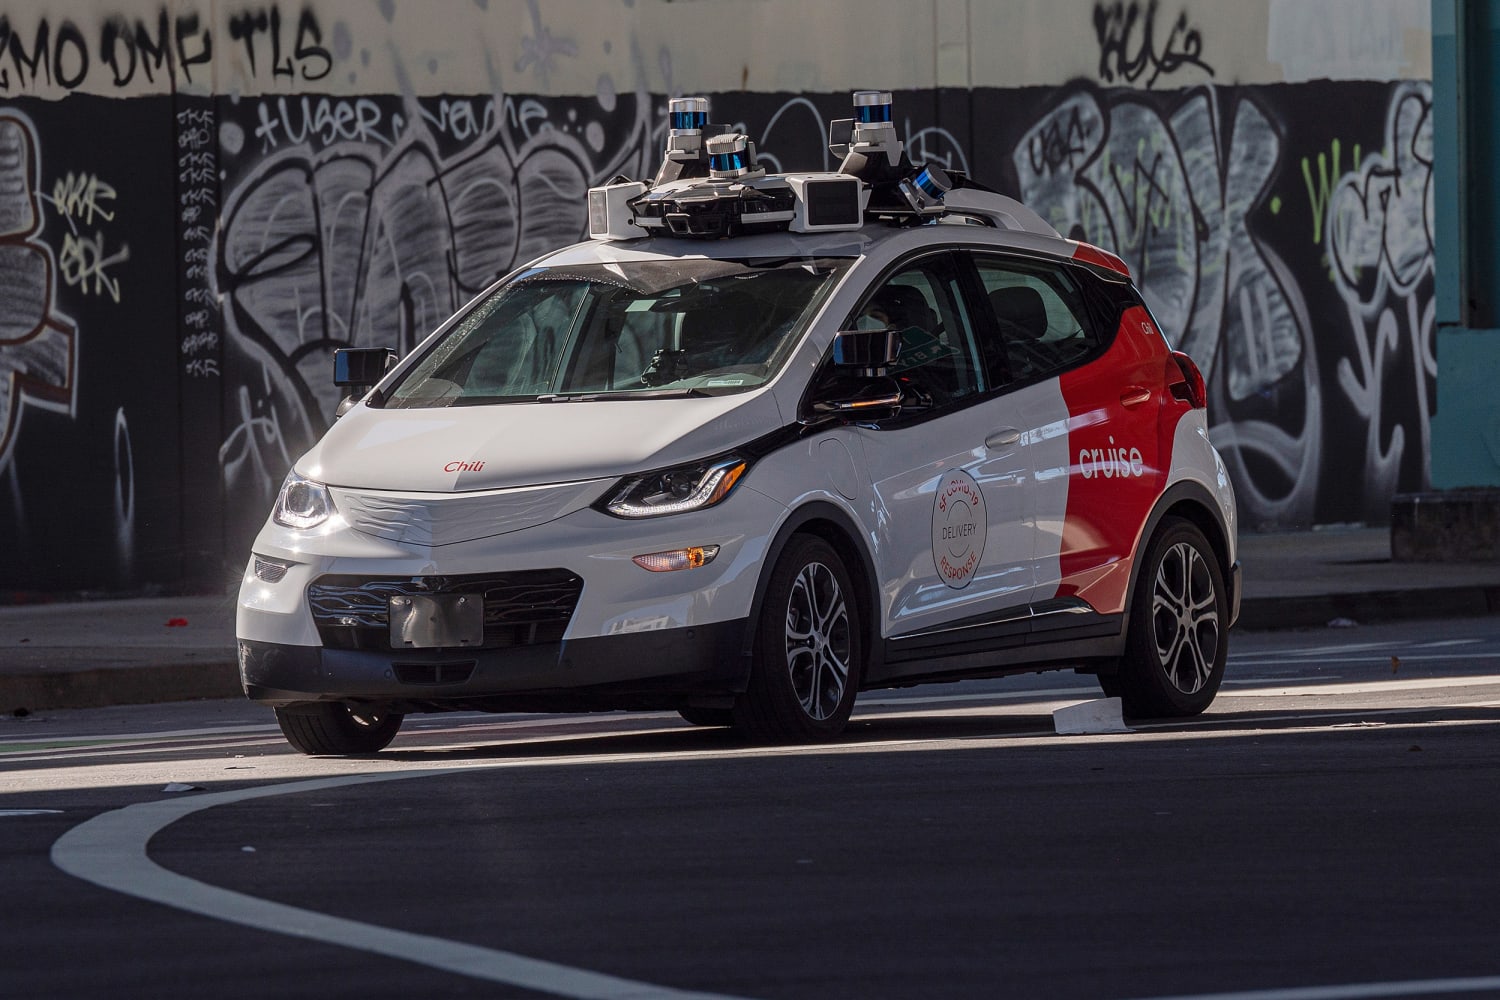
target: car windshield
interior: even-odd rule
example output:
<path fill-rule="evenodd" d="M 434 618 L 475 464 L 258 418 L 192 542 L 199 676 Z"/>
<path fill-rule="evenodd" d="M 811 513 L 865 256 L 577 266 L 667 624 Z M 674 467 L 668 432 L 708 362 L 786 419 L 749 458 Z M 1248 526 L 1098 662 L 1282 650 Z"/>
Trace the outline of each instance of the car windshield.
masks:
<path fill-rule="evenodd" d="M 714 395 L 743 391 L 762 385 L 781 365 L 850 261 L 843 258 L 793 258 L 724 260 L 680 259 L 536 268 L 526 272 L 474 305 L 385 396 L 384 405 L 400 409 L 579 398 Z"/>

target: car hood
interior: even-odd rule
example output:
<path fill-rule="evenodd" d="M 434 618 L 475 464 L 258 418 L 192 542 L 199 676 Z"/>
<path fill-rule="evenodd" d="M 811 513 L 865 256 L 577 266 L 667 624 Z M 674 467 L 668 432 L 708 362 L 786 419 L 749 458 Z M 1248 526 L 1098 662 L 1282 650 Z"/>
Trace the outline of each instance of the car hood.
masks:
<path fill-rule="evenodd" d="M 339 418 L 317 445 L 295 464 L 298 474 L 331 486 L 368 490 L 453 493 L 610 478 L 704 458 L 735 448 L 781 426 L 781 415 L 771 392 L 759 391 L 723 397 L 515 403 L 482 406 L 411 409 L 377 409 L 360 404 Z"/>

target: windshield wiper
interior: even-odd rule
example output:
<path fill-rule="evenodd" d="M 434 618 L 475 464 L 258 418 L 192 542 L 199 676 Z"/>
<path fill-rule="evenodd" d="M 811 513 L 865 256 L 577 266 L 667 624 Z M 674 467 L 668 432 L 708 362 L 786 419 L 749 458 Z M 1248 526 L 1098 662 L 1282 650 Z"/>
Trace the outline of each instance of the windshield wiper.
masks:
<path fill-rule="evenodd" d="M 629 399 L 691 398 L 698 397 L 708 398 L 719 394 L 694 387 L 687 388 L 672 388 L 629 390 L 577 393 L 548 393 L 535 397 L 535 402 L 552 403 L 602 401 Z"/>

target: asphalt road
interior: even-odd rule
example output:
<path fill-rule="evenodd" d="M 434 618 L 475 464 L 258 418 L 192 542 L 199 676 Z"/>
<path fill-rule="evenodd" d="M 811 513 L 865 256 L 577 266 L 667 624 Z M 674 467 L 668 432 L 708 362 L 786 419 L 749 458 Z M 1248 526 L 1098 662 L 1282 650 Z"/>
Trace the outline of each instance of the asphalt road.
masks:
<path fill-rule="evenodd" d="M 0 721 L 1 992 L 6 998 L 123 996 L 600 997 L 1179 997 L 1243 992 L 1272 999 L 1500 994 L 1500 618 L 1235 636 L 1228 683 L 1205 717 L 1107 735 L 1057 736 L 1050 712 L 1097 695 L 1089 680 L 1066 673 L 866 694 L 847 739 L 833 746 L 763 749 L 660 715 L 415 718 L 377 760 L 306 759 L 289 751 L 264 710 L 236 701 L 53 713 Z"/>

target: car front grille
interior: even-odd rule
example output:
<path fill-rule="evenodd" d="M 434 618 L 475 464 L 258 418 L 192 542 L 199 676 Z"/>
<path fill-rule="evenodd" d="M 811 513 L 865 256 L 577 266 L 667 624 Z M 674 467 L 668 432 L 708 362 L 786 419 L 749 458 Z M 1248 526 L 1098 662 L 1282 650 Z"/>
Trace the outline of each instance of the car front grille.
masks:
<path fill-rule="evenodd" d="M 528 646 L 561 641 L 582 591 L 583 579 L 563 568 L 504 573 L 445 576 L 376 578 L 333 575 L 320 577 L 309 586 L 308 597 L 321 641 L 327 649 L 390 651 L 389 600 L 398 596 L 452 594 L 483 594 L 485 623 L 482 649 Z"/>

